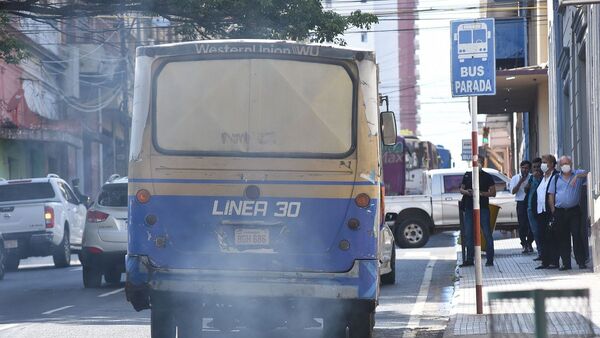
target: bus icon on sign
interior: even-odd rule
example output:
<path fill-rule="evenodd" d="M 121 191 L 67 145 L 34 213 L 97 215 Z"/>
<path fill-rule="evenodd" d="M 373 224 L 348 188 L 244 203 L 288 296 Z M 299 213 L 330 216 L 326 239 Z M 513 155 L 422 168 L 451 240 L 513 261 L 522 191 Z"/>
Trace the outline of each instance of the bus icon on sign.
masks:
<path fill-rule="evenodd" d="M 472 59 L 477 58 L 487 62 L 488 56 L 488 40 L 491 39 L 491 31 L 488 30 L 488 25 L 483 22 L 477 22 L 475 23 L 465 23 L 459 25 L 453 39 L 453 40 L 458 42 L 458 60 L 462 63 L 466 59 Z"/>

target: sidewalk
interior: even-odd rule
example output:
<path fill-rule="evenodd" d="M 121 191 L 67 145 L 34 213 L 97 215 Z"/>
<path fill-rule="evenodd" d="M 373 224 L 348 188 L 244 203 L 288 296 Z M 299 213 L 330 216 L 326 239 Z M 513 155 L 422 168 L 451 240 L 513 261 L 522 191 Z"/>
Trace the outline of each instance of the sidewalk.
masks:
<path fill-rule="evenodd" d="M 518 238 L 495 239 L 495 258 L 493 267 L 483 267 L 484 315 L 476 315 L 475 274 L 475 267 L 457 268 L 457 287 L 455 291 L 451 316 L 443 337 L 453 337 L 460 336 L 468 338 L 490 335 L 490 310 L 487 297 L 489 291 L 504 291 L 546 289 L 589 289 L 592 321 L 596 336 L 600 336 L 600 273 L 593 273 L 590 268 L 582 270 L 573 262 L 574 269 L 566 271 L 550 270 L 535 270 L 539 262 L 533 261 L 534 254 L 526 255 L 522 254 Z M 568 299 L 561 302 L 547 302 L 548 306 L 547 312 L 557 312 L 548 315 L 548 335 L 569 336 L 580 334 L 580 325 L 572 325 L 583 317 L 572 310 L 581 306 Z M 519 301 L 511 304 L 502 302 L 503 307 L 498 307 L 499 302 L 494 302 L 494 313 L 510 313 L 509 317 L 508 332 L 512 336 L 532 336 L 535 332 L 533 321 L 533 302 Z M 461 263 L 461 247 L 457 244 L 457 265 Z M 484 256 L 481 264 L 485 263 Z M 570 305 L 571 311 L 566 310 Z"/>

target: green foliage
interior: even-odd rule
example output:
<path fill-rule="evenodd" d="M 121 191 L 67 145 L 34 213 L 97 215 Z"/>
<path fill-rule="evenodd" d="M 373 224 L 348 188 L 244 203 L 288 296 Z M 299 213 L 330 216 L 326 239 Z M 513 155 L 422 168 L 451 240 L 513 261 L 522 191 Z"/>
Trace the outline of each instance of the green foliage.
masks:
<path fill-rule="evenodd" d="M 331 11 L 324 11 L 321 2 L 317 0 L 258 0 L 254 1 L 240 0 L 168 0 L 156 1 L 148 0 L 143 4 L 148 9 L 175 22 L 179 22 L 178 32 L 190 40 L 202 38 L 256 38 L 273 39 L 308 40 L 316 42 L 335 42 L 337 37 L 351 27 L 366 29 L 378 21 L 376 16 L 355 11 L 346 17 Z"/>
<path fill-rule="evenodd" d="M 319 42 L 332 42 L 344 44 L 338 37 L 351 27 L 366 29 L 378 21 L 375 15 L 356 11 L 347 16 L 324 10 L 320 0 L 134 0 L 86 0 L 61 2 L 9 0 L 0 0 L 1 29 L 0 36 L 0 57 L 9 62 L 16 62 L 26 56 L 22 46 L 9 32 L 8 19 L 6 13 L 50 22 L 67 18 L 130 14 L 136 12 L 151 16 L 161 16 L 171 21 L 177 34 L 181 35 L 185 40 L 236 38 L 276 39 Z"/>
<path fill-rule="evenodd" d="M 8 16 L 4 13 L 0 13 L 0 59 L 4 60 L 7 63 L 12 64 L 17 63 L 28 56 L 28 54 L 23 45 L 20 41 L 11 34 L 11 29 L 9 20 Z"/>

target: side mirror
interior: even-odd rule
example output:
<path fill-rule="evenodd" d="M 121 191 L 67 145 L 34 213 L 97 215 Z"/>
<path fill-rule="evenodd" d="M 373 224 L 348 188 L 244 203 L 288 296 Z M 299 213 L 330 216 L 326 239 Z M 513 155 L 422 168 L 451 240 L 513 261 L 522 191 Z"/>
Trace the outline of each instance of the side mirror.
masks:
<path fill-rule="evenodd" d="M 392 146 L 396 144 L 397 136 L 397 132 L 395 114 L 390 111 L 386 111 L 381 113 L 381 132 L 383 144 L 386 146 Z"/>
<path fill-rule="evenodd" d="M 88 196 L 86 196 L 84 201 L 83 202 L 84 206 L 89 209 L 93 203 L 93 200 Z"/>

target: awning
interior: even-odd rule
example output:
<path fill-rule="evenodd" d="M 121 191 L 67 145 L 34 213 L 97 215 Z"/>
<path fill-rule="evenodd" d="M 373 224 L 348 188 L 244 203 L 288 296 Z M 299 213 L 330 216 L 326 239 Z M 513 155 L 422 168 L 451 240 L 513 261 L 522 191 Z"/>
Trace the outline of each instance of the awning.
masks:
<path fill-rule="evenodd" d="M 537 99 L 537 88 L 539 84 L 547 82 L 547 65 L 518 68 L 507 70 L 500 70 L 496 72 L 496 95 L 490 96 L 479 96 L 478 101 L 478 114 L 503 114 L 517 112 L 534 112 Z"/>

